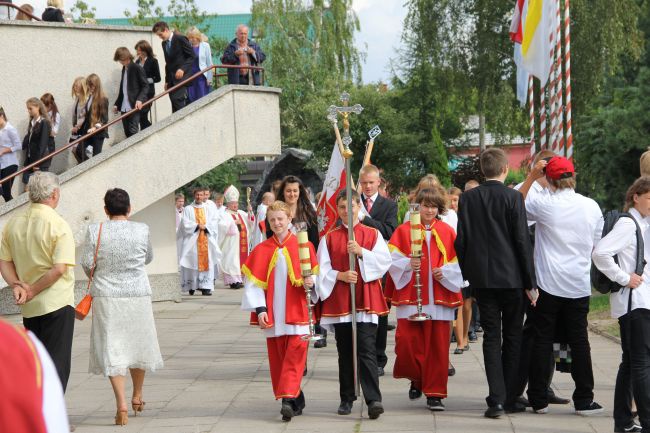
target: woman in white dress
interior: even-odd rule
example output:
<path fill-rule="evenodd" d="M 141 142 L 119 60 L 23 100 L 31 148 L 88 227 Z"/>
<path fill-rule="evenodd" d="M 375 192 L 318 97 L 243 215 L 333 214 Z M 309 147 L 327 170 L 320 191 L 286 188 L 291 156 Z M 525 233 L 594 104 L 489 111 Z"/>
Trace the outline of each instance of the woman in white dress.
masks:
<path fill-rule="evenodd" d="M 142 393 L 145 371 L 154 371 L 164 365 L 159 347 L 151 303 L 151 289 L 145 267 L 154 258 L 149 237 L 149 229 L 146 224 L 128 221 L 131 208 L 128 192 L 117 188 L 108 190 L 104 198 L 105 209 L 109 222 L 90 224 L 82 257 L 82 265 L 86 274 L 90 276 L 99 237 L 99 245 L 91 290 L 93 297 L 89 373 L 108 375 L 115 394 L 117 409 L 115 424 L 126 425 L 128 421 L 128 410 L 124 387 L 128 369 L 133 383 L 133 392 L 131 403 L 135 415 L 143 411 L 145 404 L 142 398 Z"/>

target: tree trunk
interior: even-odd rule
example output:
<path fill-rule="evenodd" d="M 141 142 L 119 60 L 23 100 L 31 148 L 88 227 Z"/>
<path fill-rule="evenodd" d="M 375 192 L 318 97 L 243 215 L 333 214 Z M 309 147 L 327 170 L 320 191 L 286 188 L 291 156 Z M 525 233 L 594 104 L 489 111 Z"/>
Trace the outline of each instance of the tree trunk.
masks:
<path fill-rule="evenodd" d="M 479 113 L 479 146 L 480 152 L 484 151 L 486 149 L 485 136 L 485 116 L 482 111 L 480 112 Z"/>

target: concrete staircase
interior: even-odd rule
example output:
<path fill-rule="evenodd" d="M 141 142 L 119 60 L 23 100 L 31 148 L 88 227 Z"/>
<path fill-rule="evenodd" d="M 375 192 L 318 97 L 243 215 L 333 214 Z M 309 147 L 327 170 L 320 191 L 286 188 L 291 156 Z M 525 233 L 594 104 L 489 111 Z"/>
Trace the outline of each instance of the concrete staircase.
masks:
<path fill-rule="evenodd" d="M 160 121 L 149 128 L 107 149 L 98 156 L 70 169 L 61 175 L 62 185 L 62 197 L 57 210 L 72 227 L 77 246 L 81 246 L 89 223 L 104 220 L 103 195 L 108 188 L 119 187 L 127 190 L 131 197 L 133 219 L 150 225 L 155 258 L 148 268 L 154 293 L 154 300 L 180 300 L 174 225 L 174 193 L 176 189 L 235 156 L 248 157 L 280 154 L 280 132 L 279 89 L 264 87 L 240 86 L 225 86 L 183 109 Z M 12 216 L 24 211 L 30 202 L 24 193 L 11 202 L 0 206 L 0 231 Z M 11 292 L 5 289 L 0 291 L 0 315 L 18 311 L 10 298 Z M 79 295 L 85 286 L 85 276 L 77 267 L 76 272 Z"/>

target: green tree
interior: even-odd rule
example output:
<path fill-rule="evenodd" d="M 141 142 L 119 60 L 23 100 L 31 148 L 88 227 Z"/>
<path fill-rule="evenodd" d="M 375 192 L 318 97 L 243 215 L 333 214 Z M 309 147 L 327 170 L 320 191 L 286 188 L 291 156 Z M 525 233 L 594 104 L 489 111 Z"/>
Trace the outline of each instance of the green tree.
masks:
<path fill-rule="evenodd" d="M 314 101 L 322 101 L 330 105 L 333 98 L 345 88 L 350 88 L 351 83 L 360 79 L 360 63 L 361 55 L 354 44 L 354 33 L 359 30 L 359 22 L 351 6 L 353 0 L 314 0 L 308 4 L 300 0 L 259 0 L 252 4 L 252 26 L 258 34 L 258 39 L 267 55 L 265 66 L 268 85 L 282 88 L 280 103 L 282 112 L 281 121 L 283 143 L 293 146 L 299 139 L 292 136 L 315 126 L 306 123 L 305 106 Z"/>
<path fill-rule="evenodd" d="M 241 184 L 239 179 L 240 175 L 246 172 L 246 160 L 243 159 L 233 158 L 202 175 L 190 183 L 184 186 L 181 190 L 186 196 L 191 197 L 193 188 L 198 186 L 210 188 L 213 191 L 218 191 L 222 192 L 231 184 L 241 190 Z"/>
<path fill-rule="evenodd" d="M 82 23 L 95 20 L 96 9 L 94 6 L 90 7 L 87 3 L 82 0 L 77 0 L 70 10 L 74 17 L 74 21 L 78 23 Z"/>

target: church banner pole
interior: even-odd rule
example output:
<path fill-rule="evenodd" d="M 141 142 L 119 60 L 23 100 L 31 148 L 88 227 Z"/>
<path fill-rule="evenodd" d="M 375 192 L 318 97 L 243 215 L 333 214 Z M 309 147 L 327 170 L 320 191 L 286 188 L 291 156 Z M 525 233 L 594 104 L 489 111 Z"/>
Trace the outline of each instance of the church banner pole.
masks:
<path fill-rule="evenodd" d="M 357 104 L 352 107 L 348 106 L 350 96 L 346 91 L 341 95 L 342 107 L 330 106 L 328 110 L 328 118 L 334 127 L 337 142 L 342 155 L 345 161 L 346 179 L 346 189 L 348 240 L 354 240 L 354 224 L 352 208 L 352 189 L 351 160 L 353 153 L 350 149 L 350 145 L 352 140 L 349 134 L 349 113 L 360 114 L 363 109 L 361 105 Z M 354 377 L 355 395 L 360 397 L 360 390 L 358 368 L 357 333 L 356 310 L 356 284 L 350 282 L 351 312 L 353 373 Z M 349 269 L 352 270 L 356 269 L 356 255 L 353 253 L 348 253 L 349 259 Z M 337 115 L 342 114 L 344 133 L 342 138 L 337 125 L 338 120 Z"/>

